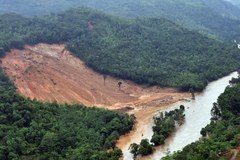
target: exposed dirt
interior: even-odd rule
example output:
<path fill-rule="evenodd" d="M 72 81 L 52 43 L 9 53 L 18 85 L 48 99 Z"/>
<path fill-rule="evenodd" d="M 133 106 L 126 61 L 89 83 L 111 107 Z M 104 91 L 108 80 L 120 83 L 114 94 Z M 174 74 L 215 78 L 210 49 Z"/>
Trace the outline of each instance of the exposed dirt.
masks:
<path fill-rule="evenodd" d="M 185 95 L 173 89 L 164 89 L 156 86 L 152 87 L 141 86 L 129 81 L 113 78 L 108 75 L 104 83 L 104 76 L 95 72 L 86 66 L 80 59 L 73 56 L 70 52 L 65 49 L 65 45 L 55 45 L 40 44 L 33 46 L 25 46 L 25 50 L 20 50 L 12 49 L 2 60 L 2 66 L 8 75 L 14 82 L 18 92 L 23 95 L 32 99 L 54 102 L 55 101 L 62 103 L 81 103 L 88 106 L 105 106 L 111 109 L 123 109 L 124 107 L 128 109 L 139 109 L 144 107 L 164 105 L 175 102 L 184 97 Z M 118 82 L 122 81 L 122 85 L 120 89 L 118 87 Z"/>
<path fill-rule="evenodd" d="M 1 59 L 2 63 L 0 64 L 4 70 L 13 81 L 19 93 L 31 99 L 36 99 L 42 101 L 46 101 L 51 102 L 55 101 L 59 103 L 80 103 L 89 106 L 95 106 L 104 107 L 125 112 L 134 113 L 136 117 L 137 123 L 134 130 L 128 134 L 120 137 L 117 146 L 126 153 L 131 142 L 138 140 L 146 136 L 141 133 L 151 134 L 151 128 L 152 118 L 155 113 L 171 104 L 190 96 L 188 93 L 178 93 L 175 89 L 167 88 L 161 88 L 156 86 L 150 87 L 142 85 L 138 85 L 130 81 L 113 78 L 109 76 L 105 77 L 89 68 L 78 58 L 72 55 L 69 51 L 65 49 L 65 45 L 55 45 L 39 44 L 34 46 L 25 46 L 25 50 L 18 50 L 14 49 L 7 53 L 5 57 Z M 120 88 L 117 86 L 120 81 L 122 84 Z"/>
<path fill-rule="evenodd" d="M 232 150 L 233 155 L 232 153 L 231 158 L 228 159 L 233 160 L 239 160 L 240 158 L 240 147 L 235 148 L 237 149 Z"/>
<path fill-rule="evenodd" d="M 133 130 L 126 134 L 120 137 L 119 141 L 118 139 L 117 147 L 121 149 L 125 155 L 124 159 L 130 159 L 131 155 L 129 152 L 129 148 L 132 143 L 135 143 L 139 144 L 142 139 L 150 139 L 148 138 L 152 136 L 152 126 L 154 125 L 153 121 L 153 117 L 155 116 L 160 112 L 167 109 L 168 108 L 176 101 L 171 101 L 170 103 L 161 104 L 154 106 L 147 107 L 143 107 L 140 109 L 134 112 L 137 122 L 135 125 Z M 151 155 L 147 156 L 141 156 L 135 159 L 140 160 L 146 160 L 151 159 L 153 158 L 148 158 L 152 156 Z M 185 95 L 185 98 L 189 98 L 190 97 L 190 93 L 189 95 Z M 181 101 L 185 99 L 178 99 L 177 101 Z M 176 98 L 180 96 L 175 97 Z"/>

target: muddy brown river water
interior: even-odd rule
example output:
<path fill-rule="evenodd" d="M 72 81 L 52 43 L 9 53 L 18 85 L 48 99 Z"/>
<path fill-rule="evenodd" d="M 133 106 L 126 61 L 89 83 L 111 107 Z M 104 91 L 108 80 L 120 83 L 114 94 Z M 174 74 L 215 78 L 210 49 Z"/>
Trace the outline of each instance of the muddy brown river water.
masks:
<path fill-rule="evenodd" d="M 210 83 L 203 92 L 196 95 L 196 99 L 189 102 L 185 101 L 178 102 L 172 105 L 164 107 L 159 108 L 153 107 L 141 110 L 136 113 L 136 116 L 141 116 L 141 121 L 136 124 L 136 128 L 131 133 L 120 138 L 118 146 L 122 149 L 124 156 L 123 160 L 133 160 L 132 155 L 128 150 L 130 143 L 140 143 L 141 139 L 146 138 L 151 139 L 152 133 L 153 135 L 152 128 L 153 124 L 152 117 L 157 114 L 161 111 L 168 111 L 180 106 L 180 105 L 184 105 L 186 109 L 185 113 L 186 117 L 186 122 L 179 128 L 176 131 L 171 137 L 167 139 L 164 146 L 157 147 L 155 153 L 149 156 L 139 157 L 137 159 L 144 160 L 159 160 L 167 154 L 180 150 L 185 146 L 197 140 L 201 137 L 200 132 L 201 128 L 205 127 L 206 125 L 210 123 L 212 104 L 217 101 L 219 95 L 224 92 L 225 88 L 229 85 L 229 80 L 233 77 L 238 77 L 237 71 L 231 74 L 216 81 Z M 120 142 L 124 140 L 125 141 L 124 145 Z"/>

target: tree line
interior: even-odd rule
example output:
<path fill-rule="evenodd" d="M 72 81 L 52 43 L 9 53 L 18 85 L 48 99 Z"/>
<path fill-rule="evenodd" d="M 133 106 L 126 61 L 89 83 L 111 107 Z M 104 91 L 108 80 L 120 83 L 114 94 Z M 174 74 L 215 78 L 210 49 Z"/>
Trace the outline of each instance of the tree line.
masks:
<path fill-rule="evenodd" d="M 191 87 L 195 90 L 201 90 L 206 86 L 208 81 L 215 80 L 239 68 L 240 64 L 238 62 L 240 58 L 239 51 L 236 46 L 224 43 L 204 36 L 198 33 L 183 28 L 163 18 L 149 18 L 125 19 L 112 16 L 96 11 L 84 8 L 70 10 L 60 14 L 41 17 L 28 18 L 13 14 L 8 14 L 0 15 L 0 55 L 3 55 L 12 48 L 17 48 L 22 49 L 25 44 L 36 44 L 42 42 L 51 44 L 56 43 L 66 43 L 69 50 L 74 54 L 86 62 L 86 64 L 95 70 L 104 74 L 131 80 L 142 84 L 159 85 L 163 87 L 175 87 L 183 91 L 188 91 Z"/>
<path fill-rule="evenodd" d="M 177 126 L 177 125 L 181 125 L 184 123 L 185 117 L 184 110 L 185 112 L 185 108 L 182 104 L 179 109 L 176 109 L 168 112 L 162 113 L 160 113 L 160 115 L 156 117 L 154 117 L 154 124 L 155 124 L 152 129 L 153 129 L 153 135 L 151 141 L 155 146 L 162 145 L 164 144 L 166 139 L 170 136 L 171 133 L 173 133 Z"/>
<path fill-rule="evenodd" d="M 141 144 L 132 143 L 129 148 L 130 152 L 132 153 L 134 158 L 135 158 L 139 155 L 143 156 L 151 154 L 155 151 L 154 146 L 156 146 L 163 145 L 166 139 L 173 133 L 177 126 L 183 124 L 185 119 L 185 113 L 184 115 L 185 108 L 182 104 L 179 109 L 172 110 L 168 112 L 161 112 L 158 116 L 154 117 L 153 118 L 154 122 L 154 126 L 152 127 L 153 131 L 153 135 L 150 141 L 150 143 L 148 139 L 142 139 L 140 143 Z"/>
<path fill-rule="evenodd" d="M 116 142 L 119 136 L 126 133 L 132 129 L 134 122 L 134 117 L 121 113 L 93 107 L 88 108 L 84 106 L 75 104 L 74 105 L 51 103 L 44 103 L 34 100 L 30 100 L 17 94 L 11 81 L 0 70 L 0 155 L 0 160 L 19 159 L 67 159 L 72 160 L 76 159 L 87 160 L 118 160 L 118 158 L 122 156 L 121 150 L 115 147 Z"/>

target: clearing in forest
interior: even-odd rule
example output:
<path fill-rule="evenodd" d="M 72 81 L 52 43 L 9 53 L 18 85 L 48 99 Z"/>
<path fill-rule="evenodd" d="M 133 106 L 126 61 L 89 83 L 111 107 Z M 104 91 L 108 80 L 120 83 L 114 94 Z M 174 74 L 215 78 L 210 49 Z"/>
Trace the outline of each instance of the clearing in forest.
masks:
<path fill-rule="evenodd" d="M 1 59 L 1 65 L 4 70 L 13 81 L 19 93 L 29 98 L 44 101 L 67 103 L 81 103 L 88 106 L 105 106 L 111 109 L 117 109 L 126 110 L 132 108 L 164 105 L 172 103 L 186 96 L 182 93 L 178 93 L 175 89 L 166 88 L 164 89 L 156 86 L 150 87 L 136 84 L 132 82 L 107 76 L 104 76 L 94 71 L 88 67 L 78 58 L 74 56 L 66 49 L 65 45 L 57 45 L 39 44 L 34 46 L 25 46 L 24 50 L 20 50 L 12 49 L 5 57 Z M 119 87 L 119 81 L 121 84 Z"/>

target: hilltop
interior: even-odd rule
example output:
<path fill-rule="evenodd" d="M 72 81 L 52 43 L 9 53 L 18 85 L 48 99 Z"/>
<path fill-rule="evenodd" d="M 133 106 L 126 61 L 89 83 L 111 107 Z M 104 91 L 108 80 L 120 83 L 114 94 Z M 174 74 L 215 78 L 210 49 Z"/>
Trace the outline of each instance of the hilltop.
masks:
<path fill-rule="evenodd" d="M 204 34 L 227 41 L 239 40 L 240 24 L 240 9 L 228 2 L 223 0 L 197 0 L 147 0 L 121 0 L 123 1 L 113 0 L 109 1 L 105 0 L 53 0 L 49 1 L 45 0 L 40 1 L 34 0 L 12 0 L 10 1 L 0 0 L 0 13 L 6 13 L 13 12 L 28 16 L 43 15 L 54 13 L 58 13 L 66 10 L 70 8 L 75 7 L 83 6 L 101 10 L 118 16 L 129 17 L 153 17 L 158 18 L 162 17 L 176 22 L 181 25 Z"/>
<path fill-rule="evenodd" d="M 36 44 L 42 42 L 53 44 L 54 43 L 67 43 L 67 48 L 74 54 L 82 59 L 88 66 L 101 73 L 124 79 L 132 80 L 138 83 L 171 87 L 175 87 L 185 91 L 191 88 L 198 90 L 202 89 L 206 86 L 207 81 L 211 81 L 223 76 L 239 68 L 240 66 L 238 62 L 240 58 L 239 51 L 236 46 L 229 45 L 204 36 L 198 33 L 186 29 L 166 19 L 150 18 L 128 20 L 108 15 L 100 12 L 82 8 L 67 11 L 58 15 L 54 15 L 41 18 L 27 18 L 14 14 L 8 14 L 0 16 L 1 27 L 0 50 L 3 54 L 13 48 L 23 48 L 25 44 Z"/>

